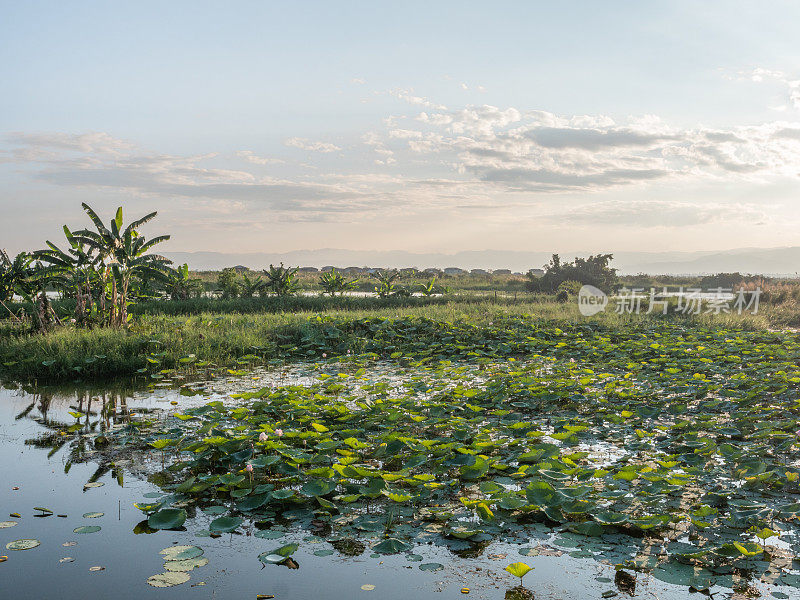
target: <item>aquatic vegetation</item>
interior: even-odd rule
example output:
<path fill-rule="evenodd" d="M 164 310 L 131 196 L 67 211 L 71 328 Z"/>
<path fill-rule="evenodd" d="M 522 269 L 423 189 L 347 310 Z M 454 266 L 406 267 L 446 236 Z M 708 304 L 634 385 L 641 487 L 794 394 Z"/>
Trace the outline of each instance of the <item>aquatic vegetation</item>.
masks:
<path fill-rule="evenodd" d="M 532 570 L 532 567 L 523 562 L 515 562 L 505 567 L 505 570 L 515 577 L 519 577 L 521 587 L 524 576 Z"/>
<path fill-rule="evenodd" d="M 90 429 L 85 422 L 88 409 L 78 408 L 75 425 L 64 425 L 50 443 L 95 448 L 92 460 L 151 454 L 152 479 L 163 491 L 136 504 L 145 516 L 140 531 L 178 528 L 203 519 L 203 536 L 246 534 L 274 540 L 300 528 L 344 555 L 409 553 L 421 542 L 444 546 L 460 557 L 480 554 L 491 540 L 520 543 L 519 555 L 533 557 L 560 548 L 574 558 L 597 558 L 617 565 L 620 582 L 643 570 L 664 581 L 701 589 L 762 577 L 768 570 L 780 585 L 798 585 L 791 561 L 800 553 L 797 495 L 800 491 L 800 340 L 795 334 L 702 327 L 667 321 L 627 327 L 544 322 L 516 316 L 497 316 L 487 325 L 417 319 L 310 319 L 297 337 L 288 336 L 273 347 L 289 360 L 304 357 L 311 377 L 249 388 L 245 378 L 225 400 L 199 401 L 210 382 L 185 380 L 186 371 L 158 368 L 153 386 L 178 386 L 191 405 L 123 420 L 118 427 Z M 257 557 L 263 562 L 296 568 L 298 543 L 286 539 Z M 549 548 L 530 543 L 547 530 Z M 196 561 L 171 565 L 176 571 L 201 566 Z M 427 561 L 423 570 L 438 570 Z"/>
<path fill-rule="evenodd" d="M 157 477 L 163 496 L 137 505 L 153 530 L 178 527 L 199 510 L 213 518 L 207 528 L 211 534 L 251 531 L 266 539 L 278 523 L 292 523 L 331 540 L 332 548 L 346 554 L 363 552 L 367 545 L 377 555 L 408 552 L 415 543 L 432 542 L 458 552 L 480 551 L 490 539 L 526 542 L 539 522 L 560 529 L 554 543 L 580 545 L 573 555 L 610 559 L 623 573 L 644 570 L 663 580 L 702 589 L 733 576 L 755 576 L 770 568 L 786 586 L 796 584 L 787 566 L 800 550 L 797 540 L 800 484 L 800 339 L 790 334 L 667 326 L 639 329 L 613 329 L 587 325 L 560 328 L 509 318 L 485 328 L 412 319 L 372 320 L 350 324 L 345 338 L 335 321 L 317 320 L 303 341 L 314 357 L 349 349 L 359 333 L 357 351 L 322 360 L 315 382 L 265 387 L 233 394 L 230 402 L 214 401 L 158 419 L 148 417 L 106 434 L 112 448 L 164 448 L 164 465 Z M 264 563 L 286 564 L 297 548 L 292 543 L 258 556 Z M 540 550 L 525 546 L 519 554 L 535 556 Z"/>
<path fill-rule="evenodd" d="M 38 547 L 42 543 L 36 539 L 20 539 L 7 543 L 5 547 L 9 550 L 19 551 L 31 549 Z"/>

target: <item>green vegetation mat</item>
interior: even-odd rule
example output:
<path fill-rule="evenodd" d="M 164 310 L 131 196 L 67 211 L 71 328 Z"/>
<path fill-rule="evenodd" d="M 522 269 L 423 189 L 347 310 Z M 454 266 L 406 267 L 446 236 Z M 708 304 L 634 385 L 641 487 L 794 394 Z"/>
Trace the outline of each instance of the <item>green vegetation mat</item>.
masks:
<path fill-rule="evenodd" d="M 307 323 L 294 338 L 277 341 L 277 348 L 288 355 L 317 360 L 315 381 L 240 391 L 227 403 L 217 401 L 178 412 L 163 420 L 141 420 L 109 435 L 103 443 L 118 451 L 159 450 L 165 468 L 151 477 L 163 490 L 163 496 L 139 503 L 150 528 L 170 528 L 203 511 L 214 517 L 207 532 L 214 535 L 255 525 L 257 536 L 269 538 L 288 521 L 336 543 L 364 551 L 366 541 L 376 553 L 404 552 L 418 542 L 432 542 L 467 554 L 494 538 L 527 543 L 543 524 L 563 526 L 558 541 L 568 546 L 571 539 L 592 540 L 581 551 L 630 569 L 651 571 L 659 579 L 704 590 L 713 584 L 732 586 L 743 577 L 766 577 L 778 584 L 799 586 L 800 578 L 789 571 L 800 551 L 798 519 L 800 512 L 800 338 L 795 334 L 718 329 L 669 323 L 627 328 L 592 325 L 556 326 L 510 315 L 481 327 L 411 318 L 354 320 L 320 319 Z M 263 554 L 265 563 L 284 561 L 297 546 Z M 72 445 L 87 442 L 79 424 L 64 431 L 75 435 Z M 203 385 L 185 384 L 182 395 L 203 394 Z M 519 553 L 531 557 L 536 551 L 524 546 Z"/>

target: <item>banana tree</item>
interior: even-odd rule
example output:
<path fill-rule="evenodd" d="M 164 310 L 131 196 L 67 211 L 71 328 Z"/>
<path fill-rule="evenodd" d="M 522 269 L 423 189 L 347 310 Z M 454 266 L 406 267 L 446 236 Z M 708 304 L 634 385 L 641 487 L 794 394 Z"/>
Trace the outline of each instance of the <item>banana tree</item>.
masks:
<path fill-rule="evenodd" d="M 172 300 L 185 300 L 193 296 L 199 296 L 202 292 L 203 288 L 201 279 L 191 277 L 189 271 L 188 264 L 183 264 L 170 272 L 169 277 L 170 277 L 167 288 L 169 295 Z"/>
<path fill-rule="evenodd" d="M 294 268 L 284 267 L 282 262 L 279 266 L 270 265 L 269 270 L 263 271 L 267 278 L 266 288 L 278 296 L 287 296 L 294 295 L 298 290 L 298 284 L 295 279 L 295 275 L 299 268 Z"/>
<path fill-rule="evenodd" d="M 338 273 L 335 268 L 329 272 L 323 273 L 318 280 L 323 290 L 323 295 L 328 293 L 331 297 L 337 294 L 337 293 L 342 294 L 346 291 L 352 290 L 357 287 L 358 279 L 352 280 L 347 280 L 339 271 Z"/>
<path fill-rule="evenodd" d="M 240 284 L 240 296 L 244 298 L 251 298 L 257 294 L 259 294 L 264 287 L 268 284 L 259 277 L 257 276 L 251 279 L 248 275 L 243 273 L 242 276 L 243 280 Z"/>
<path fill-rule="evenodd" d="M 18 253 L 12 261 L 5 250 L 0 250 L 0 301 L 7 301 L 12 299 L 15 293 L 27 299 L 35 292 L 37 287 L 34 281 L 35 270 L 33 264 L 34 257 L 27 252 Z"/>
<path fill-rule="evenodd" d="M 97 285 L 100 280 L 97 266 L 96 253 L 92 248 L 77 238 L 65 224 L 63 230 L 69 246 L 65 251 L 50 241 L 46 241 L 48 248 L 34 252 L 33 256 L 43 263 L 42 276 L 47 279 L 49 284 L 59 289 L 63 295 L 76 298 L 75 319 L 78 326 L 87 323 L 92 316 L 97 314 L 98 308 L 94 302 L 101 300 Z"/>
<path fill-rule="evenodd" d="M 169 239 L 170 235 L 161 235 L 148 240 L 136 230 L 154 218 L 158 212 L 152 212 L 130 223 L 123 230 L 123 214 L 122 207 L 118 208 L 115 217 L 107 228 L 95 211 L 87 203 L 82 203 L 83 208 L 95 226 L 96 231 L 85 229 L 74 232 L 73 237 L 79 243 L 86 244 L 96 255 L 95 261 L 100 270 L 101 284 L 110 300 L 108 323 L 113 326 L 124 326 L 127 322 L 127 311 L 129 292 L 133 277 L 144 279 L 168 280 L 168 265 L 172 262 L 163 256 L 147 253 L 153 246 Z"/>
<path fill-rule="evenodd" d="M 409 295 L 408 291 L 404 288 L 393 283 L 400 277 L 400 272 L 396 270 L 380 270 L 370 275 L 379 282 L 374 289 L 378 297 L 384 298 L 392 296 Z"/>

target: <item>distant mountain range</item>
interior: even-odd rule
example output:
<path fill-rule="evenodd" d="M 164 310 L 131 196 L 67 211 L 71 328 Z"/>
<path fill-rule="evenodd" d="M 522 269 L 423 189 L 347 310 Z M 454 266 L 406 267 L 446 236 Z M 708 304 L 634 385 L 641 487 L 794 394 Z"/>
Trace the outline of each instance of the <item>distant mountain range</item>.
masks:
<path fill-rule="evenodd" d="M 217 270 L 227 267 L 242 265 L 256 270 L 282 262 L 286 265 L 319 267 L 330 265 L 343 268 L 348 266 L 392 268 L 415 267 L 422 269 L 430 267 L 442 268 L 455 267 L 466 269 L 510 269 L 515 272 L 525 272 L 532 268 L 540 268 L 548 262 L 552 253 L 492 250 L 458 252 L 453 254 L 435 253 L 414 253 L 403 251 L 358 251 L 338 249 L 319 249 L 274 253 L 165 252 L 177 264 L 187 263 L 193 270 Z M 800 271 L 800 246 L 779 248 L 746 248 L 715 252 L 615 252 L 613 264 L 622 274 L 705 274 L 723 272 L 735 272 L 770 275 L 797 276 Z M 593 252 L 560 252 L 561 259 L 571 261 L 575 256 L 585 257 Z"/>

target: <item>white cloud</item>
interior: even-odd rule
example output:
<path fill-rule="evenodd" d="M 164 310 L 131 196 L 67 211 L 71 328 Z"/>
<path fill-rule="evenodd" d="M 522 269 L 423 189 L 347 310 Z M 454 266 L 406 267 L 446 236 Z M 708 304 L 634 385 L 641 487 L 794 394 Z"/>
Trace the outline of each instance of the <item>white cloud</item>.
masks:
<path fill-rule="evenodd" d="M 739 71 L 737 78 L 741 80 L 748 80 L 760 83 L 769 80 L 776 81 L 785 87 L 788 101 L 794 109 L 800 110 L 800 80 L 792 78 L 782 71 L 758 67 L 748 71 Z M 779 106 L 772 109 L 780 111 L 785 110 L 784 106 Z"/>
<path fill-rule="evenodd" d="M 423 97 L 417 96 L 414 95 L 412 90 L 400 89 L 390 90 L 389 94 L 412 105 L 421 106 L 438 110 L 447 110 L 446 106 L 432 102 Z"/>
<path fill-rule="evenodd" d="M 293 137 L 284 141 L 285 146 L 296 147 L 304 150 L 325 153 L 335 152 L 342 149 L 340 147 L 330 143 L 309 140 L 305 138 Z"/>
<path fill-rule="evenodd" d="M 34 178 L 56 185 L 121 191 L 158 198 L 190 198 L 253 210 L 271 210 L 286 219 L 323 220 L 344 214 L 364 216 L 473 208 L 475 213 L 497 207 L 534 206 L 548 202 L 547 194 L 582 194 L 621 189 L 660 189 L 667 185 L 736 184 L 764 185 L 778 180 L 796 185 L 800 167 L 800 122 L 782 121 L 714 128 L 672 126 L 652 114 L 616 120 L 606 115 L 561 115 L 547 111 L 475 104 L 449 110 L 425 99 L 410 102 L 425 109 L 392 115 L 361 135 L 361 142 L 344 149 L 332 143 L 297 137 L 286 139 L 285 145 L 311 152 L 338 153 L 330 158 L 336 170 L 315 163 L 311 174 L 289 156 L 263 157 L 248 149 L 232 153 L 179 156 L 150 152 L 105 133 L 69 134 L 10 134 L 0 154 L 0 162 L 27 164 Z M 660 213 L 677 222 L 691 214 L 699 223 L 710 220 L 709 214 L 675 202 L 673 212 L 653 204 L 631 206 L 626 212 L 616 204 L 576 212 L 557 205 L 554 213 L 579 221 L 592 218 L 648 223 Z M 258 165 L 284 164 L 281 177 L 265 177 Z"/>
<path fill-rule="evenodd" d="M 275 158 L 261 157 L 257 155 L 252 151 L 248 150 L 242 150 L 235 153 L 237 156 L 253 164 L 263 165 L 272 164 L 286 164 L 284 160 Z"/>

